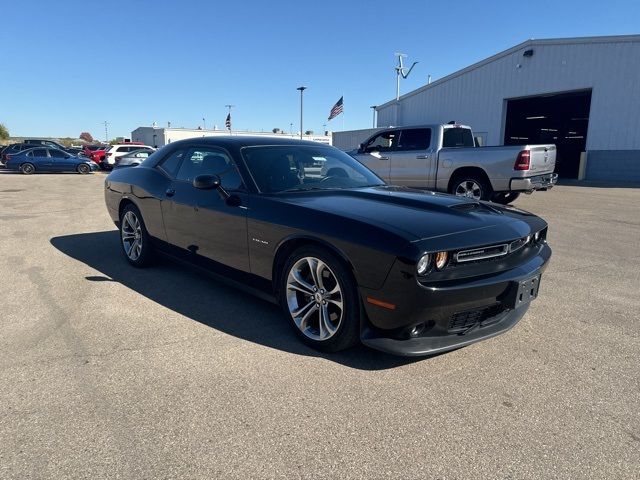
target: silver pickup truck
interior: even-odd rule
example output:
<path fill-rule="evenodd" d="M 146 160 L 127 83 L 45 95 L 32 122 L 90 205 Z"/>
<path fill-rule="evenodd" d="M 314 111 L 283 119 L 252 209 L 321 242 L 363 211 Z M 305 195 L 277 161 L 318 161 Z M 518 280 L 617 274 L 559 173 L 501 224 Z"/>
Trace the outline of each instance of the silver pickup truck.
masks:
<path fill-rule="evenodd" d="M 477 147 L 470 127 L 452 123 L 447 124 L 388 128 L 377 132 L 350 154 L 390 184 L 441 191 L 463 196 L 506 204 L 516 199 L 521 192 L 530 193 L 536 190 L 547 190 L 557 182 L 557 176 L 554 172 L 556 157 L 556 145 L 530 145 Z"/>

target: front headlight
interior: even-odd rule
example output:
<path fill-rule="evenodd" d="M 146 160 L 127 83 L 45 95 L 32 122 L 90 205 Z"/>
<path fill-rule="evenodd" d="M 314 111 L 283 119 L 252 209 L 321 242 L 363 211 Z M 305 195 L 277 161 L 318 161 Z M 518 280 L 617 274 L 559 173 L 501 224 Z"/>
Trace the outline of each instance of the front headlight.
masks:
<path fill-rule="evenodd" d="M 445 268 L 448 263 L 449 257 L 448 252 L 442 251 L 441 252 L 429 253 L 424 254 L 419 260 L 417 264 L 417 272 L 419 276 L 424 276 L 428 274 L 432 271 L 433 267 L 437 270 L 441 270 Z"/>
<path fill-rule="evenodd" d="M 425 275 L 428 271 L 430 266 L 431 260 L 431 258 L 430 254 L 424 254 L 419 260 L 417 264 L 417 271 L 418 275 Z"/>
<path fill-rule="evenodd" d="M 435 266 L 437 270 L 441 270 L 447 265 L 448 259 L 448 252 L 447 252 L 441 251 L 443 252 L 437 252 L 435 256 Z"/>

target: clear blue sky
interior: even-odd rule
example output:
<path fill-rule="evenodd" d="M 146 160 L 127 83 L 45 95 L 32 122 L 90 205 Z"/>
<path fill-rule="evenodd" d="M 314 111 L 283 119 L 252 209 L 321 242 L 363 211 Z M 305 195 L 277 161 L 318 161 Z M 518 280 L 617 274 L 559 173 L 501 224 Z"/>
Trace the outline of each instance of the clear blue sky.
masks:
<path fill-rule="evenodd" d="M 394 51 L 408 53 L 408 62 L 420 61 L 401 89 L 405 93 L 426 83 L 428 73 L 435 79 L 531 38 L 629 34 L 640 32 L 640 1 L 495 1 L 471 2 L 326 0 L 321 2 L 261 1 L 68 1 L 2 0 L 0 38 L 0 119 L 15 136 L 77 136 L 83 130 L 103 139 L 103 120 L 110 122 L 109 136 L 128 136 L 135 127 L 152 124 L 197 127 L 205 117 L 207 126 L 224 126 L 225 104 L 236 104 L 233 114 L 233 129 L 270 130 L 276 126 L 288 131 L 291 121 L 296 131 L 299 120 L 299 84 L 309 86 L 305 94 L 305 128 L 320 132 L 333 104 L 344 94 L 344 128 L 368 128 L 371 124 L 371 105 L 383 103 L 395 97 Z M 333 130 L 343 129 L 340 116 L 327 127 Z"/>

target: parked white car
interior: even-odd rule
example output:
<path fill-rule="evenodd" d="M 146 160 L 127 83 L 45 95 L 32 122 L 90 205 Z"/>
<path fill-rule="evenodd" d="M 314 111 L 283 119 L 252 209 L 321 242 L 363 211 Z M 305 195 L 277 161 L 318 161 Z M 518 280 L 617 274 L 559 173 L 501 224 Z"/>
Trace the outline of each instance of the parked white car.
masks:
<path fill-rule="evenodd" d="M 114 145 L 106 151 L 104 159 L 101 163 L 103 167 L 107 169 L 111 169 L 116 163 L 116 159 L 133 151 L 138 150 L 148 150 L 151 152 L 157 150 L 152 147 L 144 145 L 127 143 L 128 144 L 120 144 Z"/>

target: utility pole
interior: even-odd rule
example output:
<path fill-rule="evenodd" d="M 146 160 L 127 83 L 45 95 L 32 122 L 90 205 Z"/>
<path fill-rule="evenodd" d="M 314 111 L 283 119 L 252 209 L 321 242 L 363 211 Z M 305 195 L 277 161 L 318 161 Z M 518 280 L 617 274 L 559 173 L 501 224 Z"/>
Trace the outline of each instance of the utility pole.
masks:
<path fill-rule="evenodd" d="M 304 138 L 303 137 L 303 91 L 308 88 L 305 86 L 301 86 L 296 89 L 300 91 L 300 139 Z"/>
<path fill-rule="evenodd" d="M 398 101 L 400 96 L 400 78 L 406 79 L 409 75 L 414 67 L 418 62 L 413 62 L 412 66 L 406 72 L 406 68 L 403 65 L 403 58 L 407 58 L 407 55 L 402 53 L 394 53 L 398 58 L 398 66 L 394 67 L 397 75 L 396 92 L 396 101 Z"/>
<path fill-rule="evenodd" d="M 231 111 L 234 106 L 235 108 L 235 105 L 231 105 L 229 104 L 224 106 L 227 108 L 228 108 L 228 112 L 229 124 L 228 128 L 230 135 L 232 130 L 231 125 Z"/>
<path fill-rule="evenodd" d="M 376 111 L 377 105 L 373 105 L 369 107 L 372 109 L 373 115 L 373 120 L 372 127 L 375 128 L 376 124 L 375 125 L 376 115 Z"/>
<path fill-rule="evenodd" d="M 109 142 L 108 137 L 108 127 L 109 123 L 105 120 L 103 123 L 104 124 L 105 132 L 105 142 L 107 143 Z"/>

